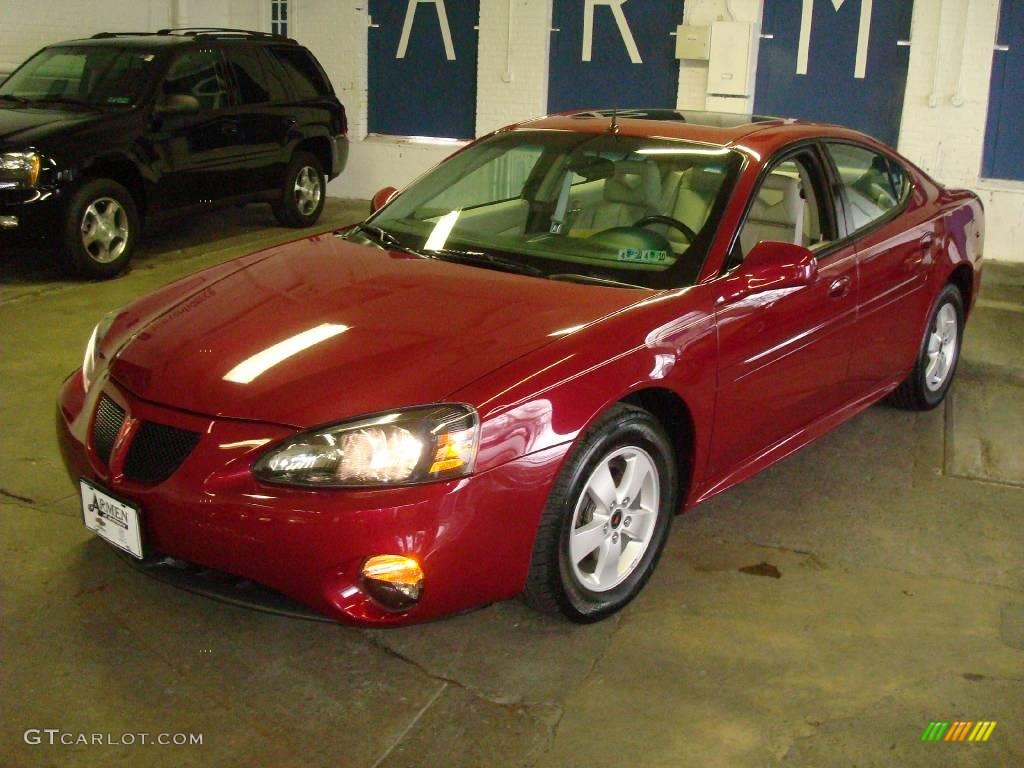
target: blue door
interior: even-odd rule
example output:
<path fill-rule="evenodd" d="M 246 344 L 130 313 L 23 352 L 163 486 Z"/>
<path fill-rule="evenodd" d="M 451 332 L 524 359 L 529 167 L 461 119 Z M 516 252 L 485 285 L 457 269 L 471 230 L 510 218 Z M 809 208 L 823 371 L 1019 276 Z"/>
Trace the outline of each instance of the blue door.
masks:
<path fill-rule="evenodd" d="M 581 108 L 672 108 L 676 106 L 680 62 L 675 57 L 675 38 L 671 34 L 682 20 L 683 3 L 678 0 L 554 0 L 549 69 L 549 112 L 555 112 Z"/>
<path fill-rule="evenodd" d="M 370 15 L 368 77 L 368 127 L 370 132 L 393 135 L 472 138 L 475 132 L 476 95 L 479 0 L 369 0 Z"/>
<path fill-rule="evenodd" d="M 765 0 L 755 96 L 756 113 L 837 123 L 863 131 L 895 147 L 898 140 L 909 60 L 909 46 L 897 44 L 910 38 L 913 0 Z"/>
<path fill-rule="evenodd" d="M 1002 0 L 998 40 L 1000 44 L 994 53 L 986 136 L 983 175 L 990 178 L 1024 180 L 1024 5 L 1018 0 Z"/>

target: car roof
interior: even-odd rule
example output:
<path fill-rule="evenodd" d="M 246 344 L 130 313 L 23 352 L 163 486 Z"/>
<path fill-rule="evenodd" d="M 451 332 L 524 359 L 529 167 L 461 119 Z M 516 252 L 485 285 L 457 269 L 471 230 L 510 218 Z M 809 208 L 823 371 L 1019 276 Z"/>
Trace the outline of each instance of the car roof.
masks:
<path fill-rule="evenodd" d="M 876 141 L 857 131 L 829 124 L 772 116 L 675 109 L 628 109 L 620 110 L 601 109 L 564 112 L 515 124 L 504 130 L 555 130 L 585 133 L 603 133 L 615 129 L 620 135 L 685 140 L 718 146 L 745 149 L 763 157 L 782 146 L 801 139 L 824 137 L 839 138 L 877 145 Z"/>

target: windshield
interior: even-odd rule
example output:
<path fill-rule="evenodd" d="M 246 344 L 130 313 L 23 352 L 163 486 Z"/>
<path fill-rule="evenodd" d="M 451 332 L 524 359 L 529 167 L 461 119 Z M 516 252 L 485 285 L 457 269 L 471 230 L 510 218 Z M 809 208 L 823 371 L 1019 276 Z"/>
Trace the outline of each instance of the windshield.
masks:
<path fill-rule="evenodd" d="M 90 45 L 86 46 L 61 46 L 44 49 L 25 63 L 0 86 L 0 97 L 6 96 L 8 101 L 23 101 L 42 104 L 55 103 L 82 104 L 99 108 L 125 108 L 135 105 L 151 79 L 156 54 L 135 48 Z"/>
<path fill-rule="evenodd" d="M 556 279 L 660 289 L 686 286 L 696 281 L 720 216 L 742 162 L 742 156 L 732 150 L 688 142 L 563 131 L 515 131 L 494 136 L 460 152 L 420 179 L 351 236 L 392 248 L 406 248 L 430 256 Z"/>

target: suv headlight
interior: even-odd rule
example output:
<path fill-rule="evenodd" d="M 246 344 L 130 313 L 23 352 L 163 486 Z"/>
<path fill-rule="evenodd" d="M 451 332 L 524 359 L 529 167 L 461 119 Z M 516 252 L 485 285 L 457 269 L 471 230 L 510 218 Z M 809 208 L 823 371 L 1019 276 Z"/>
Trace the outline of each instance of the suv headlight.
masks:
<path fill-rule="evenodd" d="M 99 351 L 103 340 L 117 316 L 118 310 L 105 315 L 93 330 L 86 347 L 82 367 L 83 384 L 86 391 L 90 390 L 101 356 Z"/>
<path fill-rule="evenodd" d="M 0 187 L 11 186 L 22 188 L 31 188 L 35 186 L 39 178 L 42 165 L 42 157 L 36 152 L 27 151 L 25 152 L 12 152 L 0 153 Z"/>
<path fill-rule="evenodd" d="M 460 404 L 437 404 L 378 414 L 318 429 L 292 437 L 267 452 L 254 464 L 253 473 L 257 478 L 272 483 L 313 487 L 391 486 L 445 480 L 469 474 L 472 470 L 478 447 L 479 425 L 477 413 L 472 407 Z"/>

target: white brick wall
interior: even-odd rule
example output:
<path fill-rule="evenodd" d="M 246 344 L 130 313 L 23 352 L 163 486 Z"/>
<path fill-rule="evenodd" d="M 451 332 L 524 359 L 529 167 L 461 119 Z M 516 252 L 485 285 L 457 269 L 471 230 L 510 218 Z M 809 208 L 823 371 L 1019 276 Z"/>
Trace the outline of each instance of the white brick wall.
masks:
<path fill-rule="evenodd" d="M 946 185 L 971 188 L 980 194 L 986 208 L 986 255 L 991 259 L 1024 262 L 1024 183 L 981 179 L 990 79 L 999 0 L 915 0 L 910 63 L 899 143 L 899 150 Z"/>
<path fill-rule="evenodd" d="M 478 136 L 508 124 L 545 114 L 547 110 L 548 87 L 548 66 L 552 5 L 551 0 L 482 0 L 480 8 L 477 114 L 476 131 Z M 509 13 L 513 19 L 510 30 Z"/>
<path fill-rule="evenodd" d="M 67 39 L 86 37 L 101 31 L 146 31 L 168 26 L 170 19 L 171 0 L 136 0 L 130 3 L 119 0 L 34 0 L 27 2 L 4 0 L 0 3 L 0 71 L 9 71 L 45 45 Z"/>
<path fill-rule="evenodd" d="M 753 98 L 707 96 L 708 72 L 708 62 L 681 59 L 677 107 L 684 109 L 716 111 L 738 113 L 749 113 L 753 111 Z M 738 21 L 760 23 L 762 11 L 762 0 L 685 0 L 684 22 L 689 25 L 706 26 L 715 21 Z"/>

